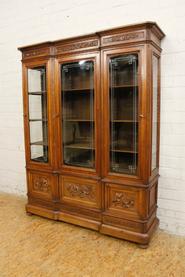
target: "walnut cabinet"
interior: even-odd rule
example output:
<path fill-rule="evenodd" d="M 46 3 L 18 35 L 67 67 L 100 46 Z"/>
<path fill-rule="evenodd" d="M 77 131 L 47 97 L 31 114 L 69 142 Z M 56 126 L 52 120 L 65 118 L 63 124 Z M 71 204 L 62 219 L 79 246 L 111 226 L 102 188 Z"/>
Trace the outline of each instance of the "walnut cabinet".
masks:
<path fill-rule="evenodd" d="M 164 34 L 155 22 L 147 22 L 140 24 L 122 27 L 73 38 L 27 46 L 19 48 L 22 53 L 25 142 L 28 200 L 26 207 L 28 213 L 75 224 L 96 230 L 102 233 L 135 242 L 146 247 L 159 221 L 156 216 L 159 157 L 160 107 L 160 56 L 161 50 L 160 43 Z"/>

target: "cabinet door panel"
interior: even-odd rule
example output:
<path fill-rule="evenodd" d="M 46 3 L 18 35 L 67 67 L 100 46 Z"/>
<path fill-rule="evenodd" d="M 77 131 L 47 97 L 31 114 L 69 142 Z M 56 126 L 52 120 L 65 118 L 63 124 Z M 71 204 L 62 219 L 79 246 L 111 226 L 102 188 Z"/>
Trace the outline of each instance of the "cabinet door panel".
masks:
<path fill-rule="evenodd" d="M 141 155 L 140 151 L 141 147 L 141 116 L 139 116 L 141 112 L 141 94 L 142 90 L 141 73 L 141 49 L 137 48 L 132 50 L 128 49 L 121 50 L 119 49 L 103 51 L 103 69 L 102 74 L 104 75 L 103 90 L 103 119 L 104 123 L 103 136 L 104 140 L 103 145 L 103 153 L 104 157 L 103 166 L 103 175 L 111 177 L 117 176 L 124 177 L 125 175 L 129 178 L 134 178 L 140 176 L 140 167 Z"/>
<path fill-rule="evenodd" d="M 111 172 L 131 174 L 135 175 L 137 171 L 138 157 L 138 83 L 137 79 L 138 73 L 138 58 L 137 54 L 127 54 L 119 56 L 110 58 L 109 65 L 109 83 L 110 119 L 110 170 Z"/>
<path fill-rule="evenodd" d="M 47 108 L 47 101 L 46 78 L 46 66 L 40 66 L 38 67 L 28 68 L 28 79 L 29 113 L 29 120 L 30 142 L 31 161 L 40 162 L 48 163 L 48 131 Z"/>
<path fill-rule="evenodd" d="M 99 162 L 97 158 L 99 137 L 98 132 L 99 119 L 100 115 L 97 112 L 99 103 L 98 80 L 97 64 L 98 62 L 98 54 L 96 57 L 92 56 L 92 58 L 86 57 L 74 57 L 74 59 L 62 59 L 59 64 L 60 80 L 60 100 L 61 105 L 60 109 L 61 111 L 60 132 L 61 156 L 60 160 L 63 169 L 68 170 L 73 166 L 73 170 L 81 170 L 99 172 Z"/>

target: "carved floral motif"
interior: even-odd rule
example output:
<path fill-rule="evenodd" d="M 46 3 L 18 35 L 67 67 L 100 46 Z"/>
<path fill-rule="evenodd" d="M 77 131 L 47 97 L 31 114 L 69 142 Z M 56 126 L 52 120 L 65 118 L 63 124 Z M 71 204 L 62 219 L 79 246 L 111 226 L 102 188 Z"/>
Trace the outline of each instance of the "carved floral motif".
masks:
<path fill-rule="evenodd" d="M 70 184 L 67 185 L 67 190 L 72 197 L 75 197 L 86 198 L 90 200 L 91 200 L 95 199 L 95 195 L 94 188 L 92 186 L 88 185 L 82 185 L 70 183 Z"/>
<path fill-rule="evenodd" d="M 33 184 L 33 189 L 37 191 L 46 192 L 44 193 L 49 193 L 51 189 L 48 179 L 44 177 L 38 177 L 34 179 Z"/>
<path fill-rule="evenodd" d="M 112 201 L 113 205 L 115 206 L 119 206 L 123 208 L 130 208 L 134 206 L 134 200 L 129 198 L 125 193 L 122 193 L 116 192 Z"/>
<path fill-rule="evenodd" d="M 103 38 L 103 42 L 104 44 L 117 42 L 122 41 L 120 42 L 124 41 L 128 41 L 131 40 L 140 39 L 144 38 L 144 32 L 137 32 L 132 33 L 122 34 L 112 36 L 110 37 Z"/>

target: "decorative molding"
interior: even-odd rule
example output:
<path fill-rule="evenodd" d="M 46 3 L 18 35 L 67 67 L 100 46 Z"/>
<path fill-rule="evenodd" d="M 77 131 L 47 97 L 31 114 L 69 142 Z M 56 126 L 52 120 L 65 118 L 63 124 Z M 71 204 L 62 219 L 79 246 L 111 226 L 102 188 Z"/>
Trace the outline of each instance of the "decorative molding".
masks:
<path fill-rule="evenodd" d="M 139 40 L 144 39 L 145 35 L 144 31 L 140 32 L 137 32 L 127 33 L 116 35 L 105 37 L 103 39 L 103 44 L 115 43 L 124 42 L 135 40 Z"/>
<path fill-rule="evenodd" d="M 135 228 L 139 229 L 140 225 L 139 223 L 128 220 L 115 217 L 105 216 L 103 218 L 103 222 L 107 224 L 113 225 L 124 226 L 127 230 L 127 228 L 132 229 L 137 229 Z"/>
<path fill-rule="evenodd" d="M 114 195 L 112 202 L 114 206 L 119 206 L 123 208 L 130 208 L 134 206 L 135 201 L 127 196 L 125 193 L 116 192 Z"/>
<path fill-rule="evenodd" d="M 70 195 L 71 196 L 73 197 L 86 198 L 90 200 L 95 200 L 95 194 L 94 187 L 90 185 L 84 185 L 69 183 L 71 184 L 67 184 L 66 188 Z"/>
<path fill-rule="evenodd" d="M 96 40 L 87 41 L 79 42 L 75 42 L 77 43 L 73 42 L 73 43 L 60 46 L 57 47 L 57 53 L 61 53 L 66 52 L 80 50 L 78 49 L 90 48 L 98 46 L 99 42 L 97 38 Z"/>
<path fill-rule="evenodd" d="M 34 177 L 33 184 L 33 189 L 37 191 L 48 193 L 51 191 L 51 187 L 49 183 L 49 180 L 47 178 L 43 177 L 36 177 L 35 179 Z"/>
<path fill-rule="evenodd" d="M 40 56 L 49 55 L 49 49 L 45 49 L 47 48 L 43 49 L 37 49 L 29 51 L 23 52 L 23 58 L 31 58 L 36 56 Z"/>

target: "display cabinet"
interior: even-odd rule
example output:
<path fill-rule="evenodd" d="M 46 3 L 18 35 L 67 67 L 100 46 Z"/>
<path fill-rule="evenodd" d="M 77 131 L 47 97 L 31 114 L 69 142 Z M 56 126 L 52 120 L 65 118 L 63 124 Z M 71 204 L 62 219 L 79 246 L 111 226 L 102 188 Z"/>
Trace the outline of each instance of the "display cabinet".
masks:
<path fill-rule="evenodd" d="M 27 213 L 39 215 L 52 219 L 71 223 L 96 230 L 102 233 L 135 242 L 144 247 L 148 245 L 150 239 L 158 224 L 158 220 L 156 216 L 157 204 L 157 189 L 159 173 L 159 141 L 160 119 L 160 56 L 161 50 L 160 43 L 164 34 L 155 22 L 148 22 L 139 24 L 117 28 L 79 37 L 44 43 L 18 48 L 22 51 L 24 115 L 26 162 L 28 193 Z"/>

